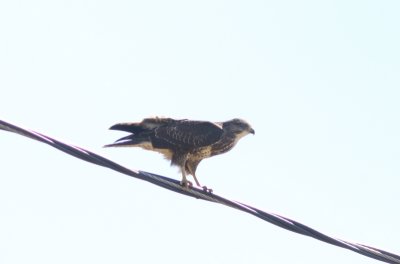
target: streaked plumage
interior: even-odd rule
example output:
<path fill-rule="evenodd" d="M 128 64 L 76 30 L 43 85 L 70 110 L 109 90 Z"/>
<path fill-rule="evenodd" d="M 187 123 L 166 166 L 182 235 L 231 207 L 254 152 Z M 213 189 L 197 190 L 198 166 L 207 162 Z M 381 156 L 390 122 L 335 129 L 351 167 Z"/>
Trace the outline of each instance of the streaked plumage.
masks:
<path fill-rule="evenodd" d="M 205 158 L 224 153 L 233 148 L 238 141 L 244 136 L 250 133 L 254 134 L 254 131 L 246 121 L 239 119 L 234 119 L 224 122 L 218 122 L 214 123 L 206 121 L 196 121 L 184 119 L 180 120 L 176 120 L 171 118 L 147 118 L 138 123 L 120 123 L 113 126 L 109 129 L 129 132 L 133 134 L 118 139 L 115 143 L 104 146 L 107 147 L 119 147 L 130 146 L 137 147 L 162 153 L 166 159 L 171 160 L 171 165 L 179 166 L 182 173 L 182 184 L 187 186 L 188 182 L 186 176 L 189 174 L 193 176 L 197 185 L 201 186 L 195 174 L 198 164 Z"/>

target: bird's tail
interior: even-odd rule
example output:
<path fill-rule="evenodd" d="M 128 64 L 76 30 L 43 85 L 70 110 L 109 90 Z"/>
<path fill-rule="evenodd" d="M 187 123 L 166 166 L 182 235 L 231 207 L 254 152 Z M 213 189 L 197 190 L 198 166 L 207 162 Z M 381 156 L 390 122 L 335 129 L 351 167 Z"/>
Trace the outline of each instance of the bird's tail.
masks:
<path fill-rule="evenodd" d="M 114 143 L 103 146 L 106 147 L 124 147 L 128 146 L 137 147 L 151 147 L 147 144 L 151 144 L 149 138 L 149 133 L 152 131 L 147 127 L 145 126 L 141 123 L 119 123 L 110 127 L 111 130 L 118 130 L 133 133 L 129 135 L 121 138 L 114 142 Z"/>
<path fill-rule="evenodd" d="M 126 136 L 121 138 L 114 142 L 115 143 L 105 145 L 104 147 L 132 147 L 136 146 L 138 147 L 147 142 L 148 142 L 148 139 L 145 137 L 140 137 L 136 136 L 133 134 Z"/>
<path fill-rule="evenodd" d="M 109 128 L 111 130 L 118 130 L 133 133 L 135 134 L 143 132 L 147 130 L 141 123 L 119 123 L 114 125 Z"/>

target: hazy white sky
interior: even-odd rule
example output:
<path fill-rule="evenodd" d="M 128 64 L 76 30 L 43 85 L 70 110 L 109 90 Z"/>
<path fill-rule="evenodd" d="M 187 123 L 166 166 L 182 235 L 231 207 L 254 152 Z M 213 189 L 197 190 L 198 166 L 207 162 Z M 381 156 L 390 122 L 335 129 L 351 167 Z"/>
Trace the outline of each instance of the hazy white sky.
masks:
<path fill-rule="evenodd" d="M 221 121 L 237 117 L 249 120 L 257 134 L 244 138 L 231 152 L 203 162 L 198 169 L 199 180 L 217 193 L 294 219 L 332 236 L 380 248 L 400 254 L 400 214 L 398 209 L 400 178 L 400 76 L 400 5 L 397 1 L 42 1 L 21 1 L 0 2 L 0 118 L 91 150 L 126 166 L 180 179 L 179 170 L 170 167 L 161 155 L 137 149 L 102 149 L 104 145 L 126 134 L 107 130 L 109 126 L 122 121 L 139 121 L 145 117 L 157 115 L 204 120 Z M 0 153 L 2 164 L 0 179 L 0 263 L 194 263 L 378 263 L 361 255 L 292 233 L 235 210 L 185 197 L 70 157 L 45 145 L 0 130 Z"/>

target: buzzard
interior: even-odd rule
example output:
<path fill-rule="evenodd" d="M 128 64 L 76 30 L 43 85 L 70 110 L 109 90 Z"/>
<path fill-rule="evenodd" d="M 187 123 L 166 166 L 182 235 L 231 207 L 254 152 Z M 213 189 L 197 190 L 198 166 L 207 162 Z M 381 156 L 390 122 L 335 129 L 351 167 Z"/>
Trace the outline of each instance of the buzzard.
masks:
<path fill-rule="evenodd" d="M 178 120 L 169 118 L 154 117 L 156 118 L 146 118 L 137 123 L 118 123 L 109 128 L 112 130 L 118 130 L 133 133 L 119 139 L 114 143 L 106 145 L 104 147 L 140 147 L 144 149 L 158 152 L 164 155 L 165 158 L 171 161 L 171 165 L 175 165 L 179 167 L 182 174 L 182 179 L 181 184 L 186 187 L 191 184 L 187 179 L 186 175 L 192 175 L 195 181 L 197 186 L 201 186 L 195 174 L 198 165 L 203 159 L 227 152 L 233 148 L 240 139 L 250 133 L 254 134 L 255 132 L 247 122 L 241 119 L 234 119 L 223 122 L 218 122 L 198 121 L 183 119 Z"/>

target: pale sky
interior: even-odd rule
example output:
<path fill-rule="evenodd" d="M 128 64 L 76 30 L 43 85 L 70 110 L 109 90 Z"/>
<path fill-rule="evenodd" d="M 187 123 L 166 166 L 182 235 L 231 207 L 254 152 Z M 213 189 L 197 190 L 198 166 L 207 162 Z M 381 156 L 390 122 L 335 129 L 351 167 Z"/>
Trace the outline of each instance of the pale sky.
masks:
<path fill-rule="evenodd" d="M 400 254 L 400 213 L 398 209 L 400 178 L 400 48 L 400 5 L 398 1 L 50 1 L 21 1 L 0 2 L 0 86 L 1 92 L 0 119 L 91 150 L 125 166 L 180 179 L 180 173 L 158 154 L 138 149 L 105 149 L 101 147 L 127 134 L 107 129 L 116 122 L 137 121 L 149 116 L 163 116 L 201 120 L 222 121 L 237 117 L 245 119 L 254 127 L 257 135 L 244 137 L 231 152 L 202 162 L 197 171 L 199 180 L 220 195 L 289 217 L 333 237 L 364 244 Z M 361 264 L 378 262 L 350 251 L 332 246 L 282 229 L 236 210 L 186 197 L 68 156 L 46 145 L 0 130 L 0 155 L 3 162 L 0 177 L 0 263 L 189 263 L 346 263 Z"/>

